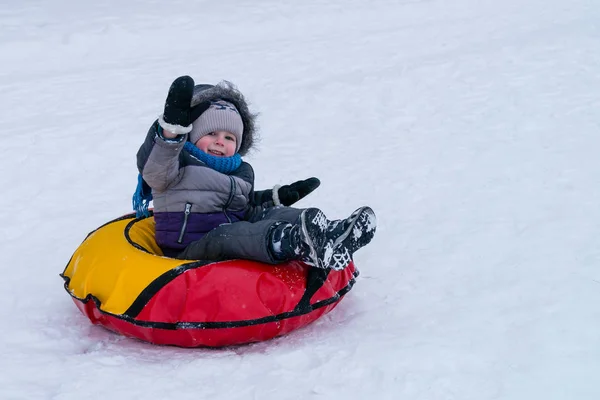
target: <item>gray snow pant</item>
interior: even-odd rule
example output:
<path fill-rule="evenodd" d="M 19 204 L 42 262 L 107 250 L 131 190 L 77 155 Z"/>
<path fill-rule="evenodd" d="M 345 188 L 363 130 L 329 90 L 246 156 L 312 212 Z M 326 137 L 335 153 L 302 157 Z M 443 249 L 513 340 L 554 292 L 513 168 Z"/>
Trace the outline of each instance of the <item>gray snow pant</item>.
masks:
<path fill-rule="evenodd" d="M 235 259 L 246 259 L 271 264 L 277 264 L 283 262 L 273 257 L 270 247 L 270 234 L 278 222 L 291 223 L 296 221 L 303 210 L 284 206 L 277 206 L 264 209 L 259 208 L 250 215 L 247 220 L 222 225 L 212 230 L 200 239 L 189 244 L 176 258 L 181 259 L 220 261 Z"/>

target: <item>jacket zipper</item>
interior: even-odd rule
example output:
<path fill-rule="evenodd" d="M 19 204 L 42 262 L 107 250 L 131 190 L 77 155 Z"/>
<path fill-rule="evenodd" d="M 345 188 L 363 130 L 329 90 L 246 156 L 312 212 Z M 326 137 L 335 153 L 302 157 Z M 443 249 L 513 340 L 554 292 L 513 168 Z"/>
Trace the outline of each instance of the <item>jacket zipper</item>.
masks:
<path fill-rule="evenodd" d="M 181 244 L 183 241 L 183 239 L 187 225 L 188 221 L 188 218 L 190 214 L 192 205 L 191 203 L 186 203 L 185 207 L 184 216 L 184 221 L 178 238 L 177 243 Z"/>
<path fill-rule="evenodd" d="M 232 222 L 230 217 L 227 213 L 227 209 L 231 204 L 233 200 L 233 198 L 235 194 L 236 186 L 234 178 L 231 176 L 229 176 L 230 182 L 230 192 L 229 197 L 226 203 L 223 207 L 223 212 L 227 219 L 230 224 Z"/>

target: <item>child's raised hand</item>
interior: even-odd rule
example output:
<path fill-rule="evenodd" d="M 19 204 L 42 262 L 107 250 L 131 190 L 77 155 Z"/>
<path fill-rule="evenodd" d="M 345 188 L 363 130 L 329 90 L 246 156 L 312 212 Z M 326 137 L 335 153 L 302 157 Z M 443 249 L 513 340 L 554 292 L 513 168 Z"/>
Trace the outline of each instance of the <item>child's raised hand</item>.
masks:
<path fill-rule="evenodd" d="M 179 135 L 189 133 L 192 128 L 191 123 L 210 107 L 210 103 L 202 103 L 194 107 L 191 106 L 191 102 L 195 83 L 193 79 L 189 76 L 180 76 L 171 85 L 166 99 L 164 111 L 162 117 L 159 121 L 164 129 L 174 134 Z"/>
<path fill-rule="evenodd" d="M 301 199 L 313 191 L 320 185 L 320 181 L 317 177 L 312 177 L 305 180 L 298 181 L 293 183 L 289 185 L 280 186 L 277 192 L 279 199 L 280 203 L 285 206 L 289 206 L 293 204 Z"/>

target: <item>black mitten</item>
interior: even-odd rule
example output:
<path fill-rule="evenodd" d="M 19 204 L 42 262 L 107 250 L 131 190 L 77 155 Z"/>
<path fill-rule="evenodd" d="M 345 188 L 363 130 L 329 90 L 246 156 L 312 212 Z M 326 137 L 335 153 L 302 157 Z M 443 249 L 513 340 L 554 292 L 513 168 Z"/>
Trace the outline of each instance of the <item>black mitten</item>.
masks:
<path fill-rule="evenodd" d="M 192 128 L 190 124 L 197 118 L 210 106 L 209 102 L 201 103 L 191 108 L 191 103 L 195 82 L 190 76 L 181 76 L 172 83 L 169 90 L 165 104 L 164 112 L 160 122 L 163 128 L 177 134 L 184 134 L 190 132 Z"/>
<path fill-rule="evenodd" d="M 320 185 L 320 179 L 313 177 L 308 179 L 295 182 L 289 185 L 281 186 L 277 191 L 277 193 L 273 193 L 273 200 L 277 203 L 276 199 L 278 198 L 281 205 L 289 206 L 300 200 L 313 191 Z"/>

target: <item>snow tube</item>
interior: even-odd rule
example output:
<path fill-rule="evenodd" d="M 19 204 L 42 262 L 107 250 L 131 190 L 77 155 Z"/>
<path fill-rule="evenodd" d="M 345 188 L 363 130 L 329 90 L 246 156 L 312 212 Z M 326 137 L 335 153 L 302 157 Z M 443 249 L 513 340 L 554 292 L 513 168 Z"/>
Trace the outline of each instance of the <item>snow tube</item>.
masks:
<path fill-rule="evenodd" d="M 341 271 L 329 271 L 312 268 L 300 262 L 293 261 L 275 266 L 246 260 L 236 260 L 217 262 L 182 260 L 164 257 L 154 238 L 154 217 L 138 219 L 132 214 L 111 221 L 89 234 L 73 255 L 62 274 L 65 288 L 80 311 L 94 323 L 126 336 L 157 344 L 185 347 L 219 347 L 267 340 L 290 332 L 312 322 L 332 310 L 352 287 L 358 272 L 353 263 Z"/>

